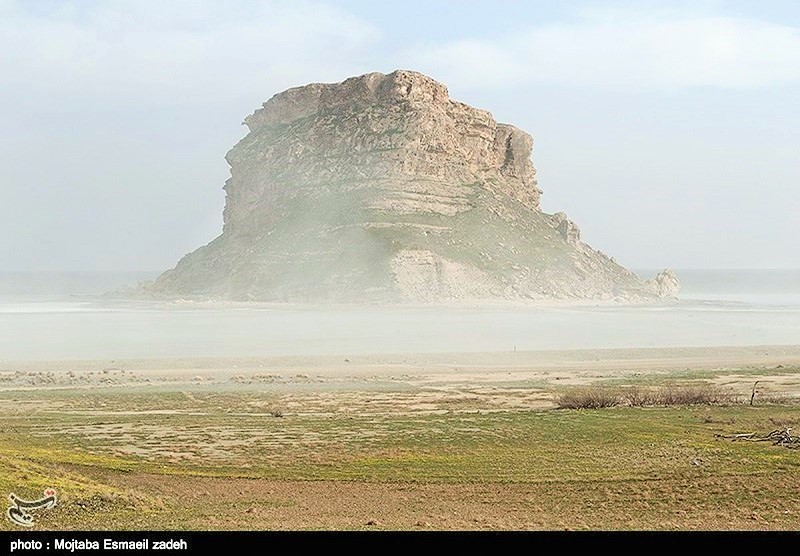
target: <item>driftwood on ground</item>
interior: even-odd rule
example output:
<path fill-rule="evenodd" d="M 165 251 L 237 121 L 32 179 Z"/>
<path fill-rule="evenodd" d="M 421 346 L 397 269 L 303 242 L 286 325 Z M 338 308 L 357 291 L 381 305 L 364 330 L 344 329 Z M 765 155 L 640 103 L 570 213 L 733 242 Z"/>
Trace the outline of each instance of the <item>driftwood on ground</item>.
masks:
<path fill-rule="evenodd" d="M 783 428 L 774 430 L 764 435 L 756 433 L 747 433 L 723 435 L 724 434 L 716 434 L 714 437 L 728 439 L 734 441 L 748 441 L 771 442 L 775 445 L 783 446 L 788 448 L 795 449 L 800 448 L 800 436 L 792 435 L 792 428 Z"/>

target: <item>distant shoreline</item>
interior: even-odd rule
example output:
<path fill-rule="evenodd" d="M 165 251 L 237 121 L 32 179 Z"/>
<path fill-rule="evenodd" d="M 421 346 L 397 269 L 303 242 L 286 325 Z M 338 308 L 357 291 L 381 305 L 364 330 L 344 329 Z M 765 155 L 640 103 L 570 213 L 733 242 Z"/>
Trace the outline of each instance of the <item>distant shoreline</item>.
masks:
<path fill-rule="evenodd" d="M 696 369 L 753 365 L 763 366 L 800 364 L 800 344 L 738 346 L 608 348 L 596 349 L 549 349 L 518 351 L 494 351 L 474 352 L 331 355 L 281 355 L 259 356 L 119 358 L 115 359 L 60 359 L 32 361 L 0 361 L 0 373 L 17 371 L 101 371 L 105 369 L 135 369 L 142 372 L 163 373 L 169 375 L 193 372 L 198 370 L 236 372 L 247 370 L 283 369 L 288 372 L 303 368 L 324 374 L 351 373 L 395 373 L 402 368 L 423 368 L 432 373 L 445 370 L 466 368 L 492 370 L 514 368 L 532 370 L 562 369 L 591 370 L 605 369 L 624 370 L 644 369 L 657 370 Z"/>

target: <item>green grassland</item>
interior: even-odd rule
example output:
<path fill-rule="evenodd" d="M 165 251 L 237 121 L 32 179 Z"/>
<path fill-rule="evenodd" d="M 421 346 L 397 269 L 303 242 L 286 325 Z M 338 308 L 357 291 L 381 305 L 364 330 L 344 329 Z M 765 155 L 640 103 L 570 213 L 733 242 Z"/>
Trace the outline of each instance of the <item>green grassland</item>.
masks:
<path fill-rule="evenodd" d="M 47 486 L 57 488 L 61 499 L 57 508 L 37 516 L 37 528 L 255 528 L 327 526 L 303 521 L 297 499 L 290 496 L 220 495 L 208 499 L 192 497 L 201 483 L 248 480 L 255 488 L 283 480 L 338 485 L 409 489 L 410 506 L 425 514 L 425 504 L 412 493 L 434 487 L 466 501 L 489 488 L 505 495 L 485 505 L 487 517 L 515 508 L 516 513 L 497 522 L 500 527 L 684 528 L 800 528 L 800 451 L 758 442 L 735 442 L 715 435 L 771 430 L 800 424 L 800 407 L 792 405 L 748 405 L 638 408 L 620 407 L 597 410 L 536 410 L 494 411 L 458 407 L 437 413 L 332 410 L 324 413 L 289 404 L 272 392 L 178 392 L 155 388 L 138 392 L 54 390 L 1 392 L 0 404 L 0 491 L 35 499 Z M 244 512 L 216 525 L 207 518 L 240 506 L 283 508 L 282 521 L 254 520 Z M 380 522 L 388 528 L 405 528 L 411 525 L 390 513 Z M 469 526 L 457 520 L 431 523 L 431 527 Z M 326 525 L 357 528 L 364 524 L 357 521 Z"/>

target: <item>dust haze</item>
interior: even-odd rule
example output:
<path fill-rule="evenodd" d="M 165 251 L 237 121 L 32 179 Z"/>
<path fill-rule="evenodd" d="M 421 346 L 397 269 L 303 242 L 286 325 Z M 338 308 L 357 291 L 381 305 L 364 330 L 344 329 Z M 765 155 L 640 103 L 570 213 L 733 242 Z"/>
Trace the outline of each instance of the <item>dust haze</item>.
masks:
<path fill-rule="evenodd" d="M 32 498 L 54 487 L 60 503 L 35 515 L 35 530 L 119 529 L 230 530 L 798 529 L 800 370 L 799 171 L 800 10 L 777 2 L 763 8 L 681 4 L 669 9 L 601 2 L 590 10 L 541 2 L 405 3 L 387 6 L 357 1 L 117 2 L 0 3 L 0 97 L 0 189 L 7 209 L 0 223 L 0 492 Z"/>

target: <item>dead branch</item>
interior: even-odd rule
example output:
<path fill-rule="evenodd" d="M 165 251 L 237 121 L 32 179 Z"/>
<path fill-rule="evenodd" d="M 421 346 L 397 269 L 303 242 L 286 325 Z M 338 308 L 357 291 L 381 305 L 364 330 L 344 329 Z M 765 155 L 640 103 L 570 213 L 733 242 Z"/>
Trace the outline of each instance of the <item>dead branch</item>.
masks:
<path fill-rule="evenodd" d="M 757 392 L 756 388 L 760 380 L 757 380 L 754 384 L 752 390 L 752 392 L 749 405 L 752 406 L 754 405 L 754 399 Z"/>
<path fill-rule="evenodd" d="M 781 429 L 776 429 L 766 434 L 760 435 L 757 433 L 744 433 L 724 435 L 722 434 L 715 434 L 715 438 L 721 438 L 733 441 L 745 441 L 768 442 L 772 442 L 773 445 L 777 445 L 792 449 L 800 449 L 800 436 L 796 436 L 792 435 L 792 429 L 788 427 Z"/>

